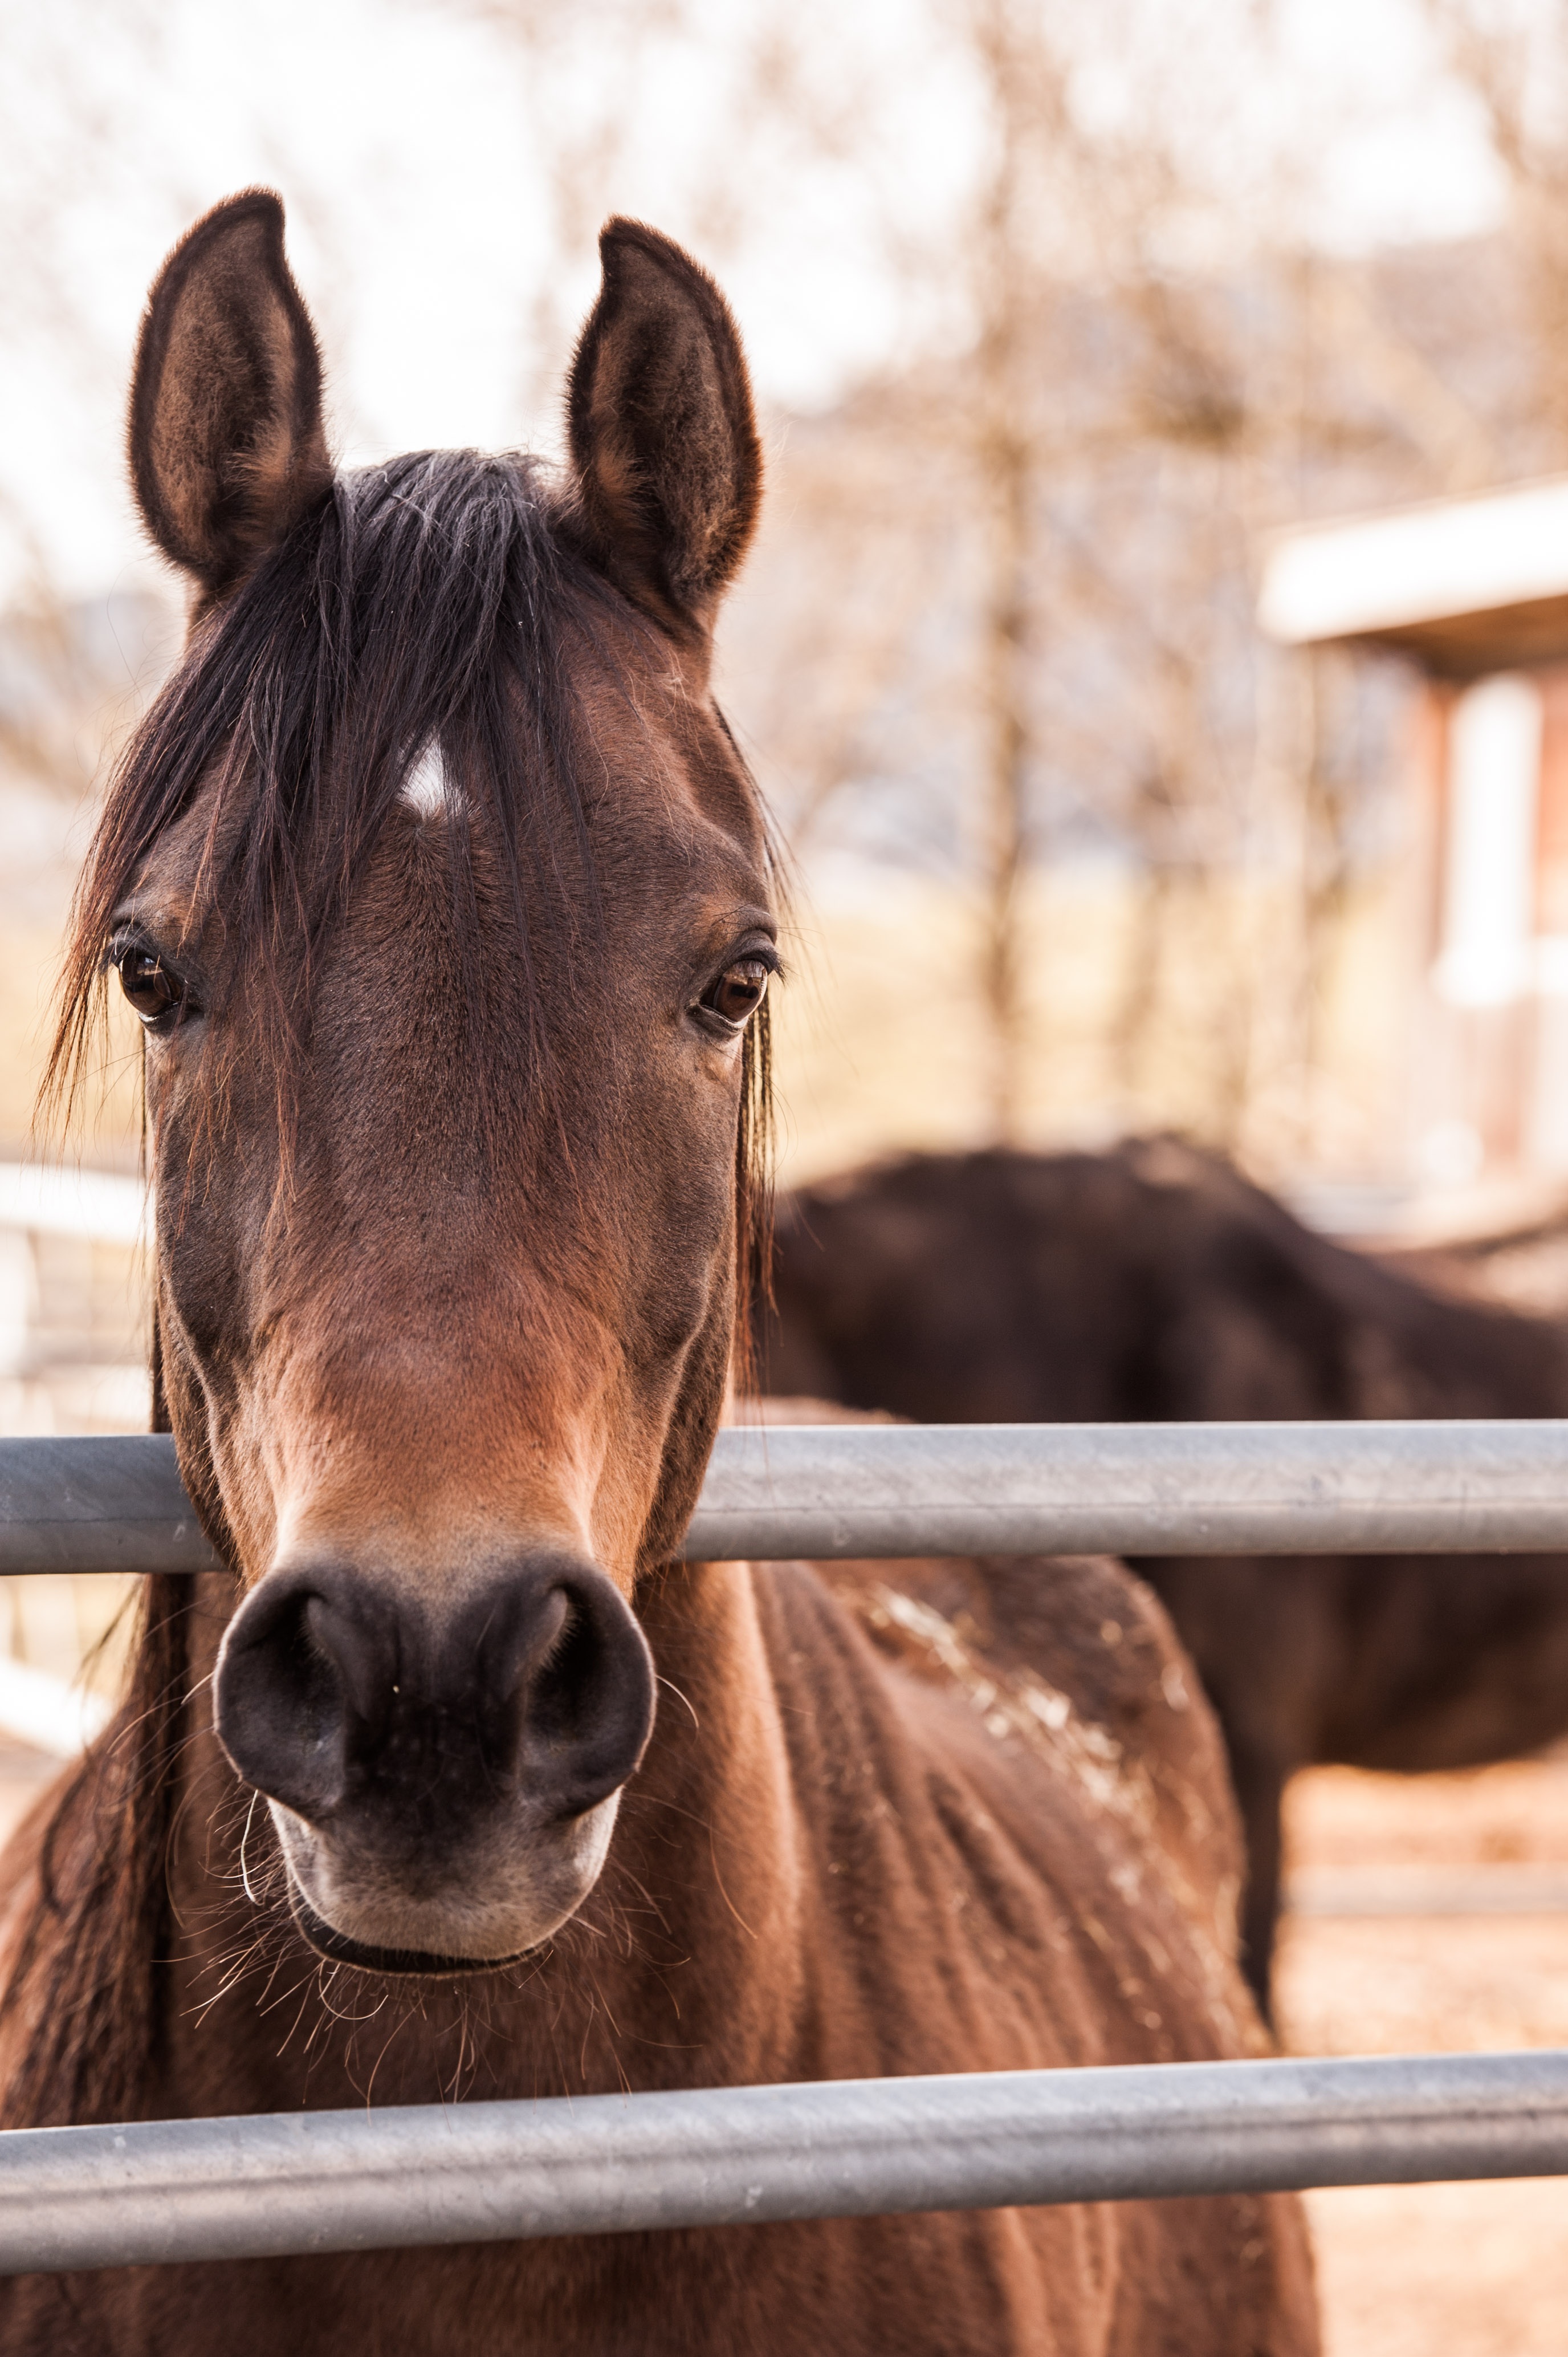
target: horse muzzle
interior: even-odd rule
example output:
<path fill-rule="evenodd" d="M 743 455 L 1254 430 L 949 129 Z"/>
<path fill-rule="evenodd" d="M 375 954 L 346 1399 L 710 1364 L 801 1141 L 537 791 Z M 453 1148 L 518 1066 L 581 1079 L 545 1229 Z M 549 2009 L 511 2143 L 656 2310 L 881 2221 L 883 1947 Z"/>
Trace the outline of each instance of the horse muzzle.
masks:
<path fill-rule="evenodd" d="M 598 1568 L 567 1555 L 531 1554 L 450 1603 L 429 1599 L 373 1570 L 340 1562 L 280 1566 L 260 1580 L 226 1631 L 214 1683 L 216 1731 L 237 1773 L 267 1798 L 289 1877 L 290 1901 L 301 1931 L 326 1955 L 378 1971 L 447 1973 L 491 1968 L 536 1948 L 576 1911 L 602 1870 L 623 1785 L 638 1766 L 653 1726 L 655 1674 L 646 1641 L 627 1600 Z"/>

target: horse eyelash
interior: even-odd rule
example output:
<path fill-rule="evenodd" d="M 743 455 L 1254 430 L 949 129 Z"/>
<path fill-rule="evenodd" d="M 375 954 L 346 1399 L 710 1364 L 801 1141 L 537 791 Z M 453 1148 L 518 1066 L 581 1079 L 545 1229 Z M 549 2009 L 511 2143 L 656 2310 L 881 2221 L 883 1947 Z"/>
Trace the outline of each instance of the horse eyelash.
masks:
<path fill-rule="evenodd" d="M 771 980 L 783 980 L 786 974 L 784 959 L 775 944 L 764 938 L 752 942 L 745 942 L 727 952 L 708 975 L 701 987 L 705 991 L 712 988 L 735 963 L 754 961 L 767 965 Z"/>
<path fill-rule="evenodd" d="M 135 925 L 124 925 L 111 931 L 99 960 L 97 971 L 102 975 L 118 965 L 126 953 L 134 948 L 143 948 L 166 964 L 163 952 Z"/>

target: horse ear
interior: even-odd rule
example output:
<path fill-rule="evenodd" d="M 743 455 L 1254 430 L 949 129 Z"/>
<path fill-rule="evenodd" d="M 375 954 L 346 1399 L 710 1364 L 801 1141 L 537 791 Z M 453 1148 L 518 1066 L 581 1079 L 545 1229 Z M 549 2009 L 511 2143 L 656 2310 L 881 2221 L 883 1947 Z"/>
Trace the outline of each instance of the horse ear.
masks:
<path fill-rule="evenodd" d="M 223 202 L 197 223 L 169 254 L 152 290 L 136 351 L 129 423 L 130 465 L 135 496 L 148 532 L 162 551 L 213 595 L 231 586 L 327 489 L 333 476 L 323 427 L 321 364 L 312 324 L 285 262 L 283 204 L 271 190 L 252 190 Z"/>
<path fill-rule="evenodd" d="M 714 282 L 672 242 L 642 224 L 617 218 L 600 234 L 603 287 L 577 346 L 569 388 L 568 423 L 582 514 L 595 554 L 611 576 L 637 600 L 707 626 L 752 537 L 760 497 L 761 456 L 747 372 L 736 324 Z"/>

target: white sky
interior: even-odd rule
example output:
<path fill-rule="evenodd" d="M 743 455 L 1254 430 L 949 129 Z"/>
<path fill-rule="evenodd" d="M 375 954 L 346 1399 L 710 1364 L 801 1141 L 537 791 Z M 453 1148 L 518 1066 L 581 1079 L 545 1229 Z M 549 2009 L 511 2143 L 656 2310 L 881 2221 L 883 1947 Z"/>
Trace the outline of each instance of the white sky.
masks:
<path fill-rule="evenodd" d="M 291 253 L 328 352 L 339 449 L 357 457 L 428 444 L 551 442 L 554 414 L 532 395 L 553 240 L 540 146 L 618 60 L 580 54 L 543 79 L 530 76 L 502 36 L 447 0 L 157 0 L 150 46 L 136 34 L 137 0 L 0 0 L 0 231 L 34 264 L 0 323 L 0 487 L 64 587 L 83 596 L 137 577 L 137 535 L 120 477 L 120 407 L 139 307 L 163 250 L 187 222 L 220 196 L 257 179 L 280 187 L 290 207 Z M 813 405 L 908 342 L 919 321 L 919 261 L 960 201 L 980 135 L 972 91 L 930 46 L 919 0 L 798 0 L 821 27 L 812 59 L 824 94 L 865 73 L 881 109 L 873 149 L 800 170 L 749 130 L 716 174 L 745 212 L 720 262 L 767 401 Z M 1231 173 L 1243 208 L 1257 154 L 1283 145 L 1301 158 L 1309 215 L 1325 242 L 1357 246 L 1474 231 L 1497 217 L 1502 193 L 1473 113 L 1435 71 L 1412 0 L 1276 0 L 1287 69 L 1243 86 L 1224 72 L 1228 1 L 1120 0 L 1153 11 L 1155 46 L 1167 34 L 1187 57 L 1211 27 L 1216 69 L 1187 79 L 1208 94 L 1219 170 Z M 704 48 L 652 61 L 637 89 L 638 148 L 606 182 L 602 210 L 635 210 L 701 242 L 693 159 L 712 158 L 726 98 L 725 49 L 755 0 L 714 0 Z M 914 274 L 892 278 L 872 225 L 890 202 L 903 222 Z M 1122 100 L 1113 41 L 1083 86 L 1083 105 L 1113 116 Z M 578 314 L 592 296 L 592 269 L 578 253 L 555 307 Z M 0 597 L 16 591 L 20 558 L 0 549 Z M 49 313 L 53 295 L 81 324 L 71 337 Z"/>

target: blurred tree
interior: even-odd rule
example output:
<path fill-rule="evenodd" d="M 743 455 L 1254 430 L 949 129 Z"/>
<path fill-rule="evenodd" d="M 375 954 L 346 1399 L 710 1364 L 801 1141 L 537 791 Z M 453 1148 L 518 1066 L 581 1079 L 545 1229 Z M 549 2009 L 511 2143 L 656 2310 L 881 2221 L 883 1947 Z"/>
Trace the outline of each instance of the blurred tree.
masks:
<path fill-rule="evenodd" d="M 1397 694 L 1325 658 L 1287 657 L 1258 642 L 1251 597 L 1268 533 L 1299 516 L 1477 488 L 1567 448 L 1546 391 L 1521 402 L 1516 365 L 1531 305 L 1541 350 L 1568 310 L 1568 167 L 1539 73 L 1539 28 L 1566 0 L 1429 0 L 1520 188 L 1518 235 L 1441 255 L 1345 259 L 1313 237 L 1322 126 L 1290 107 L 1274 11 L 1208 0 L 922 0 L 880 35 L 817 1 L 470 0 L 516 41 L 532 138 L 546 165 L 562 259 L 541 349 L 557 352 L 586 292 L 593 232 L 606 210 L 649 208 L 733 278 L 812 190 L 832 234 L 875 248 L 904 327 L 896 359 L 828 411 L 778 422 L 772 503 L 758 559 L 728 631 L 736 711 L 764 751 L 794 841 L 865 848 L 961 881 L 972 899 L 993 1135 L 1021 1135 L 1050 1016 L 1031 999 L 1033 877 L 1052 858 L 1098 851 L 1125 875 L 1122 989 L 1108 1047 L 1126 1118 L 1169 1117 L 1173 1043 L 1189 1074 L 1180 1114 L 1230 1146 L 1310 1127 L 1324 996 L 1373 820 L 1368 781 L 1388 767 Z"/>
<path fill-rule="evenodd" d="M 1531 333 L 1529 405 L 1534 414 L 1538 466 L 1568 465 L 1568 6 L 1563 0 L 1425 0 L 1428 18 L 1444 46 L 1451 70 L 1481 111 L 1495 156 L 1505 176 L 1510 199 L 1509 239 L 1520 264 Z"/>
<path fill-rule="evenodd" d="M 1251 618 L 1252 591 L 1268 532 L 1301 514 L 1477 489 L 1517 465 L 1521 436 L 1465 365 L 1496 323 L 1474 297 L 1498 257 L 1464 254 L 1444 268 L 1450 310 L 1436 333 L 1415 270 L 1314 253 L 1286 156 L 1262 156 L 1248 207 L 1217 118 L 1246 69 L 1216 80 L 1194 9 L 1042 7 L 1036 0 L 946 0 L 940 17 L 983 126 L 967 199 L 926 269 L 944 275 L 965 346 L 961 361 L 932 361 L 846 408 L 836 471 L 816 430 L 808 472 L 787 452 L 789 491 L 836 546 L 847 511 L 868 529 L 865 473 L 901 511 L 862 560 L 890 589 L 863 664 L 839 642 L 840 726 L 813 747 L 785 715 L 789 749 L 813 775 L 799 811 L 820 825 L 845 780 L 875 785 L 911 735 L 908 669 L 919 669 L 924 715 L 956 725 L 961 746 L 943 780 L 980 810 L 968 851 L 983 911 L 979 953 L 991 1037 L 993 1132 L 1017 1135 L 1036 1017 L 1024 986 L 1030 909 L 1020 881 L 1049 852 L 1101 844 L 1128 861 L 1136 888 L 1112 1049 L 1129 1114 L 1148 1106 L 1156 1050 L 1168 1062 L 1176 940 L 1190 952 L 1197 902 L 1212 992 L 1187 1047 L 1206 1064 L 1197 1124 L 1226 1146 L 1246 1144 L 1254 1108 L 1293 1098 L 1297 1130 L 1308 1120 L 1322 998 L 1367 831 L 1367 759 L 1389 692 L 1361 685 L 1322 658 L 1289 657 L 1260 645 Z M 944 619 L 947 664 L 931 664 L 929 626 L 905 674 L 889 673 L 886 618 L 920 607 Z M 1272 886 L 1265 908 L 1230 888 L 1251 877 Z M 941 526 L 923 525 L 938 484 L 951 506 Z M 788 673 L 800 706 L 800 647 L 790 640 Z M 1273 887 L 1294 862 L 1294 901 Z"/>

